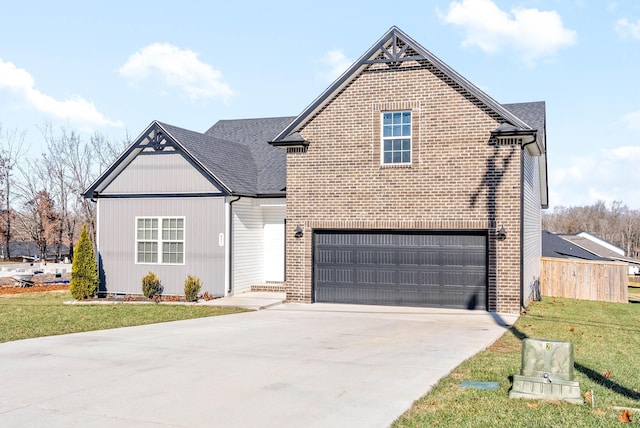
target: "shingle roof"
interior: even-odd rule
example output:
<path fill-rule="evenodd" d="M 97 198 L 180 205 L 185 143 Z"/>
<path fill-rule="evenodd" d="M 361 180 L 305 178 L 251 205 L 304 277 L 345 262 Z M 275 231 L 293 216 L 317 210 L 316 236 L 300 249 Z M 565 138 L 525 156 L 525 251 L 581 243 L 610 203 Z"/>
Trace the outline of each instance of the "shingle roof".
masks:
<path fill-rule="evenodd" d="M 559 235 L 564 239 L 578 246 L 595 255 L 613 260 L 621 261 L 636 264 L 640 264 L 640 260 L 635 259 L 623 256 L 608 248 L 582 236 L 574 235 Z"/>
<path fill-rule="evenodd" d="M 519 103 L 503 104 L 501 105 L 525 122 L 534 129 L 537 129 L 537 137 L 541 142 L 544 149 L 546 146 L 546 106 L 544 101 L 537 102 L 531 102 Z"/>
<path fill-rule="evenodd" d="M 586 260 L 611 260 L 606 258 L 600 257 L 578 246 L 558 235 L 546 231 L 542 231 L 542 257 L 567 258 L 574 258 Z"/>
<path fill-rule="evenodd" d="M 164 123 L 158 122 L 160 126 L 213 176 L 230 191 L 235 194 L 247 195 L 284 194 L 286 183 L 286 151 L 271 146 L 267 142 L 285 127 L 294 118 L 290 117 L 226 120 L 219 121 L 203 134 Z"/>
<path fill-rule="evenodd" d="M 12 259 L 25 256 L 30 257 L 37 256 L 42 258 L 39 246 L 33 241 L 24 242 L 20 241 L 9 242 L 9 248 Z M 57 255 L 57 246 L 53 245 L 47 245 L 47 258 L 51 258 Z M 62 244 L 60 248 L 60 254 L 63 256 L 69 256 L 69 249 L 67 245 Z"/>
<path fill-rule="evenodd" d="M 273 138 L 292 121 L 295 117 L 278 117 L 274 118 L 245 119 L 233 120 L 222 120 L 213 125 L 204 135 L 211 136 L 238 143 L 248 149 L 255 165 L 256 185 L 255 193 L 259 194 L 280 193 L 284 191 L 286 184 L 286 151 L 271 146 L 268 142 Z"/>

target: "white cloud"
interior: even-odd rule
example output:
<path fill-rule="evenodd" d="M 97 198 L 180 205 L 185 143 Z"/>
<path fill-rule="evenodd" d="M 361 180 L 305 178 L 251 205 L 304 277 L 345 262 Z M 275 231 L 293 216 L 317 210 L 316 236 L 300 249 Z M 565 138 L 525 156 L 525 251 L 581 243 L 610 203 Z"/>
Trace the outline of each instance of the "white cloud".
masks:
<path fill-rule="evenodd" d="M 90 128 L 103 126 L 122 127 L 122 122 L 110 120 L 97 110 L 94 104 L 77 95 L 65 100 L 58 100 L 35 89 L 35 80 L 27 70 L 17 67 L 11 62 L 6 62 L 0 59 L 0 90 L 10 90 L 23 97 L 26 102 L 39 111 L 59 119 L 80 125 L 84 128 Z"/>
<path fill-rule="evenodd" d="M 514 50 L 527 65 L 534 65 L 537 60 L 554 55 L 561 49 L 575 44 L 577 39 L 576 32 L 565 28 L 559 14 L 555 11 L 541 11 L 534 8 L 530 9 L 515 7 L 508 12 L 502 10 L 491 0 L 463 0 L 451 2 L 446 13 L 436 10 L 440 18 L 446 23 L 456 25 L 465 29 L 466 37 L 463 43 L 464 47 L 477 47 L 488 53 L 496 53 L 506 49 Z"/>
<path fill-rule="evenodd" d="M 320 75 L 325 81 L 331 82 L 338 78 L 342 73 L 346 71 L 353 62 L 352 60 L 348 59 L 342 50 L 337 49 L 329 51 L 320 60 L 320 62 L 330 67 L 329 69 L 320 73 Z"/>
<path fill-rule="evenodd" d="M 640 40 L 640 18 L 634 23 L 629 21 L 625 18 L 617 20 L 613 28 L 619 35 L 624 38 Z"/>
<path fill-rule="evenodd" d="M 624 115 L 619 121 L 627 128 L 632 131 L 636 130 L 640 130 L 640 111 L 636 111 Z"/>
<path fill-rule="evenodd" d="M 601 200 L 610 203 L 614 201 L 622 201 L 633 208 L 638 208 L 637 185 L 640 181 L 640 170 L 637 166 L 640 161 L 640 146 L 620 146 L 612 149 L 602 149 L 598 151 L 568 158 L 563 166 L 559 168 L 550 169 L 549 176 L 550 204 L 554 206 L 561 205 L 566 206 L 589 205 Z"/>
<path fill-rule="evenodd" d="M 134 81 L 142 81 L 153 75 L 159 75 L 167 86 L 177 88 L 183 91 L 191 101 L 202 99 L 214 98 L 218 97 L 226 99 L 234 94 L 231 88 L 223 79 L 222 73 L 199 59 L 197 53 L 190 50 L 183 50 L 169 43 L 154 43 L 143 48 L 129 57 L 127 61 L 118 71 L 121 75 Z"/>

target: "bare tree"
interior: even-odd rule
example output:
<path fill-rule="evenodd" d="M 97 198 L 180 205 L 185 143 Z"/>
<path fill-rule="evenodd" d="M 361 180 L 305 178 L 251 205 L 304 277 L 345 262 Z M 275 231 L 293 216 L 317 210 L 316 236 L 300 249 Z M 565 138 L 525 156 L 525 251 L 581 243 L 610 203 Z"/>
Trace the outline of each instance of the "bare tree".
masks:
<path fill-rule="evenodd" d="M 628 256 L 635 257 L 640 253 L 640 210 L 631 210 L 622 201 L 615 201 L 608 206 L 601 200 L 592 205 L 572 207 L 559 206 L 554 208 L 553 212 L 543 214 L 543 229 L 557 233 L 574 233 L 585 231 L 600 237 L 624 249 Z"/>
<path fill-rule="evenodd" d="M 45 231 L 44 222 L 38 211 L 38 194 L 44 194 L 49 195 L 48 189 L 49 181 L 45 171 L 39 160 L 18 164 L 19 179 L 16 183 L 16 196 L 20 203 L 18 212 L 16 218 L 19 222 L 23 233 L 24 239 L 29 240 L 34 242 L 42 254 L 42 243 L 48 241 L 45 237 Z"/>
<path fill-rule="evenodd" d="M 60 213 L 60 235 L 64 234 L 72 255 L 75 238 L 82 224 L 86 224 L 89 232 L 95 243 L 96 229 L 96 211 L 95 203 L 83 197 L 83 193 L 93 182 L 103 170 L 107 168 L 120 153 L 128 142 L 113 143 L 101 133 L 95 133 L 87 140 L 74 130 L 62 126 L 58 131 L 54 131 L 50 124 L 46 124 L 40 129 L 47 144 L 47 152 L 42 156 L 52 184 L 52 195 L 57 202 Z"/>
<path fill-rule="evenodd" d="M 33 198 L 26 203 L 31 215 L 30 229 L 31 237 L 38 247 L 42 258 L 46 259 L 48 252 L 48 247 L 52 244 L 60 247 L 60 242 L 58 240 L 60 236 L 59 230 L 60 224 L 58 220 L 59 216 L 55 209 L 54 202 L 49 193 L 45 190 L 39 190 Z"/>
<path fill-rule="evenodd" d="M 15 211 L 12 205 L 13 188 L 14 182 L 14 175 L 19 161 L 22 160 L 27 149 L 24 144 L 25 131 L 19 133 L 17 130 L 3 132 L 0 124 L 0 178 L 2 202 L 0 204 L 2 215 L 0 222 L 0 232 L 4 246 L 4 251 L 3 255 L 5 259 L 10 259 L 11 255 L 10 243 L 12 240 L 14 233 L 12 221 L 15 217 Z"/>

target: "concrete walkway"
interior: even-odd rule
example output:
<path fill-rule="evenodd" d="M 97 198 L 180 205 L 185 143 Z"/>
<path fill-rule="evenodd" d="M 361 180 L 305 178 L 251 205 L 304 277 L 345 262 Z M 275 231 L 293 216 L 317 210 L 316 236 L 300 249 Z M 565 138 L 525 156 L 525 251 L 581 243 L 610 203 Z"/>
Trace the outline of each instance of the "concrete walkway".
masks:
<path fill-rule="evenodd" d="M 61 427 L 79 426 L 130 427 L 386 427 L 435 383 L 461 362 L 489 345 L 505 331 L 504 323 L 511 324 L 516 317 L 502 317 L 478 311 L 320 304 L 283 304 L 265 310 L 225 316 L 34 339 L 0 344 L 0 426 Z"/>
<path fill-rule="evenodd" d="M 286 299 L 286 293 L 272 292 L 247 292 L 232 296 L 203 302 L 202 305 L 215 306 L 232 306 L 255 310 L 260 310 L 284 303 Z"/>

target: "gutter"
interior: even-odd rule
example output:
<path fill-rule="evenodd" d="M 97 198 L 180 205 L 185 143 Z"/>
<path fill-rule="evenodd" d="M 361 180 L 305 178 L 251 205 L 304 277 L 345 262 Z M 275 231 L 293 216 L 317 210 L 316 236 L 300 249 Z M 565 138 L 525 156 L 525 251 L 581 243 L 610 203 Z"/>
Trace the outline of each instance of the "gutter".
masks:
<path fill-rule="evenodd" d="M 520 271 L 519 275 L 520 287 L 520 308 L 527 310 L 524 297 L 524 223 L 525 219 L 524 212 L 524 156 L 522 152 L 519 153 L 521 154 L 520 161 L 520 171 L 521 175 L 520 180 L 520 246 Z"/>

